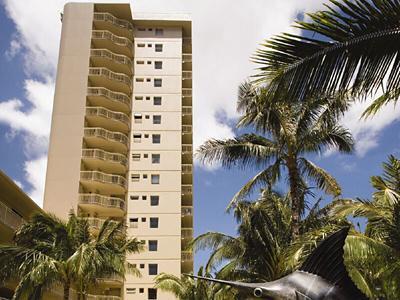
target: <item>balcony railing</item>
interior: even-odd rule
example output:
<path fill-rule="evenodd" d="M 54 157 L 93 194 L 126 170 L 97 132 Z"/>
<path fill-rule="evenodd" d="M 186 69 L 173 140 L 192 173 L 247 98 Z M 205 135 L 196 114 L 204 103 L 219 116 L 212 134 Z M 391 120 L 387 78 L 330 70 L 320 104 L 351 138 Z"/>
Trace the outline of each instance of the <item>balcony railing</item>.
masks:
<path fill-rule="evenodd" d="M 192 133 L 192 126 L 190 125 L 183 125 L 182 128 L 182 132 L 185 133 Z"/>
<path fill-rule="evenodd" d="M 184 63 L 191 62 L 192 62 L 192 54 L 185 54 L 185 52 L 182 56 L 182 60 Z"/>
<path fill-rule="evenodd" d="M 87 300 L 121 300 L 122 298 L 118 296 L 104 295 L 94 295 L 88 294 L 86 297 Z"/>
<path fill-rule="evenodd" d="M 133 25 L 129 21 L 117 18 L 116 17 L 109 13 L 94 13 L 94 18 L 93 16 L 94 21 L 100 21 L 109 22 L 118 27 L 120 27 L 126 29 L 130 31 L 133 31 Z"/>
<path fill-rule="evenodd" d="M 124 55 L 118 54 L 116 54 L 109 50 L 105 49 L 91 49 L 90 53 L 91 57 L 95 58 L 96 57 L 101 58 L 105 58 L 113 61 L 119 64 L 122 64 L 130 66 L 132 65 L 132 63 L 131 59 Z"/>
<path fill-rule="evenodd" d="M 183 97 L 191 97 L 192 95 L 192 89 L 190 88 L 184 88 L 183 87 L 182 92 Z"/>
<path fill-rule="evenodd" d="M 84 180 L 95 181 L 107 184 L 116 184 L 122 187 L 126 188 L 126 180 L 123 176 L 117 175 L 109 174 L 97 171 L 82 171 L 81 170 L 80 175 L 81 180 Z"/>
<path fill-rule="evenodd" d="M 23 218 L 16 213 L 10 208 L 4 204 L 5 203 L 0 202 L 0 222 L 4 223 L 7 226 L 14 230 L 18 229 L 23 222 L 24 222 Z"/>
<path fill-rule="evenodd" d="M 122 73 L 116 73 L 106 68 L 89 68 L 89 75 L 92 76 L 102 76 L 107 78 L 110 80 L 112 80 L 126 84 L 131 90 L 132 82 L 130 78 L 130 77 Z"/>
<path fill-rule="evenodd" d="M 192 194 L 192 185 L 182 185 L 182 194 Z"/>
<path fill-rule="evenodd" d="M 192 165 L 190 164 L 182 164 L 182 172 L 185 173 L 191 173 L 192 171 Z"/>
<path fill-rule="evenodd" d="M 118 142 L 123 144 L 128 147 L 128 143 L 129 139 L 125 134 L 118 132 L 109 131 L 103 128 L 97 127 L 88 127 L 84 129 L 84 136 L 87 137 L 96 137 L 104 139 L 109 141 Z"/>
<path fill-rule="evenodd" d="M 182 152 L 185 154 L 192 153 L 192 149 L 193 149 L 192 145 L 187 144 L 183 144 L 182 147 Z"/>
<path fill-rule="evenodd" d="M 126 167 L 127 167 L 128 163 L 128 161 L 125 155 L 117 153 L 108 152 L 100 149 L 82 149 L 82 157 L 84 158 L 91 159 L 95 159 L 112 162 L 113 163 L 118 163 Z"/>
<path fill-rule="evenodd" d="M 188 115 L 192 114 L 192 107 L 190 106 L 183 106 L 182 109 L 182 114 L 190 114 Z"/>
<path fill-rule="evenodd" d="M 128 49 L 132 52 L 133 50 L 133 45 L 131 41 L 128 38 L 122 37 L 115 35 L 109 31 L 105 30 L 93 30 L 92 33 L 92 39 L 95 40 L 108 40 L 114 43 L 115 45 L 130 48 Z"/>
<path fill-rule="evenodd" d="M 88 204 L 97 205 L 109 208 L 117 208 L 123 210 L 125 209 L 125 201 L 120 198 L 114 197 L 110 197 L 102 195 L 96 194 L 80 194 L 79 197 L 79 203 L 82 204 Z"/>
<path fill-rule="evenodd" d="M 123 93 L 115 92 L 112 91 L 108 89 L 101 87 L 89 87 L 87 91 L 89 97 L 90 96 L 102 96 L 112 101 L 114 101 L 122 103 L 126 105 L 130 108 L 131 104 L 131 100 L 129 96 Z"/>
<path fill-rule="evenodd" d="M 181 232 L 181 237 L 182 239 L 191 238 L 193 237 L 193 229 L 182 229 Z"/>
<path fill-rule="evenodd" d="M 184 216 L 192 216 L 193 214 L 193 208 L 191 207 L 187 207 L 183 206 L 181 209 L 181 215 Z"/>
<path fill-rule="evenodd" d="M 186 80 L 187 79 L 192 79 L 192 72 L 190 71 L 183 71 L 182 74 L 182 79 Z"/>
<path fill-rule="evenodd" d="M 128 127 L 130 126 L 130 118 L 126 114 L 118 112 L 115 112 L 102 107 L 87 107 L 86 110 L 86 115 L 89 116 L 97 116 L 118 121 L 124 124 Z"/>
<path fill-rule="evenodd" d="M 186 251 L 182 251 L 181 256 L 181 260 L 184 261 L 193 261 L 193 253 L 191 252 Z"/>

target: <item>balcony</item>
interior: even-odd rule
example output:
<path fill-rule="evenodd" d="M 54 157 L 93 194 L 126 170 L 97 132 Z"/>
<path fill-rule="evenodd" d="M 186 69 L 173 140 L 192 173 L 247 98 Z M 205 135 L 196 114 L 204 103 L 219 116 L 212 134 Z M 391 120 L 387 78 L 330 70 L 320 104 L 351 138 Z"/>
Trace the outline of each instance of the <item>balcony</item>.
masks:
<path fill-rule="evenodd" d="M 80 171 L 80 181 L 83 186 L 88 190 L 93 191 L 97 191 L 103 194 L 124 194 L 126 190 L 126 180 L 123 176 L 105 173 L 98 171 Z"/>
<path fill-rule="evenodd" d="M 185 37 L 183 38 L 182 39 L 182 49 L 183 53 L 192 53 L 192 41 L 191 37 Z"/>
<path fill-rule="evenodd" d="M 192 126 L 190 125 L 183 125 L 182 128 L 182 133 L 185 134 L 192 134 Z"/>
<path fill-rule="evenodd" d="M 181 239 L 192 239 L 193 237 L 193 229 L 191 228 L 182 228 L 181 233 Z"/>
<path fill-rule="evenodd" d="M 187 97 L 192 97 L 192 89 L 190 88 L 182 88 L 182 95 L 184 98 Z"/>
<path fill-rule="evenodd" d="M 100 148 L 110 152 L 114 152 L 114 151 L 122 153 L 126 153 L 128 146 L 129 141 L 128 136 L 124 134 L 119 132 L 109 131 L 103 128 L 97 127 L 88 127 L 84 129 L 84 138 L 86 145 L 92 148 Z"/>
<path fill-rule="evenodd" d="M 100 229 L 103 225 L 106 220 L 104 219 L 97 218 L 93 217 L 87 217 L 84 219 L 86 219 L 90 227 L 92 227 L 96 229 Z"/>
<path fill-rule="evenodd" d="M 183 53 L 182 56 L 182 62 L 185 63 L 191 63 L 192 61 L 192 54 L 187 53 Z"/>
<path fill-rule="evenodd" d="M 106 295 L 97 295 L 87 294 L 86 297 L 87 300 L 121 300 L 122 298 L 118 296 Z"/>
<path fill-rule="evenodd" d="M 192 71 L 183 71 L 182 74 L 182 78 L 184 81 L 187 80 L 191 80 L 192 78 Z"/>
<path fill-rule="evenodd" d="M 192 154 L 192 148 L 193 148 L 191 144 L 183 144 L 182 147 L 182 153 L 185 154 Z"/>
<path fill-rule="evenodd" d="M 193 168 L 192 164 L 182 164 L 182 173 L 185 174 L 191 174 L 192 172 L 192 168 Z"/>
<path fill-rule="evenodd" d="M 18 229 L 23 223 L 24 222 L 23 218 L 16 213 L 10 208 L 4 204 L 5 203 L 0 202 L 0 222 L 4 224 L 8 227 L 14 231 Z"/>
<path fill-rule="evenodd" d="M 184 217 L 192 217 L 193 215 L 193 208 L 190 206 L 182 206 L 181 211 L 181 215 Z"/>
<path fill-rule="evenodd" d="M 90 103 L 93 105 L 105 107 L 109 109 L 113 109 L 119 111 L 129 112 L 131 107 L 131 98 L 127 95 L 123 93 L 115 92 L 112 91 L 103 87 L 89 87 L 87 91 L 87 97 Z"/>
<path fill-rule="evenodd" d="M 82 149 L 82 160 L 86 166 L 90 169 L 99 169 L 109 173 L 125 173 L 127 169 L 128 165 L 128 161 L 126 156 L 118 153 L 114 153 L 105 151 L 101 149 Z"/>
<path fill-rule="evenodd" d="M 101 29 L 106 29 L 118 35 L 125 36 L 132 39 L 133 37 L 133 25 L 129 21 L 117 18 L 111 14 L 109 13 L 94 13 L 93 20 L 94 23 L 96 27 L 97 28 L 101 27 Z"/>
<path fill-rule="evenodd" d="M 133 45 L 130 39 L 124 37 L 118 36 L 109 31 L 105 30 L 92 30 L 92 41 L 95 48 L 100 49 L 108 49 L 115 53 L 125 55 L 131 58 L 133 57 Z"/>
<path fill-rule="evenodd" d="M 110 69 L 115 72 L 124 73 L 130 75 L 132 74 L 132 62 L 130 58 L 124 55 L 116 54 L 106 49 L 91 49 L 90 53 L 90 57 L 92 62 L 95 66 L 99 66 L 106 67 Z"/>
<path fill-rule="evenodd" d="M 86 211 L 93 211 L 98 213 L 102 215 L 106 215 L 109 217 L 121 217 L 124 215 L 125 207 L 125 201 L 122 199 L 117 197 L 113 197 L 96 194 L 79 194 L 79 206 Z"/>
<path fill-rule="evenodd" d="M 132 84 L 131 77 L 126 75 L 123 73 L 116 73 L 106 68 L 97 68 L 93 67 L 89 69 L 89 80 L 92 86 L 101 86 L 115 91 L 116 90 L 126 94 L 130 94 L 132 89 Z"/>
<path fill-rule="evenodd" d="M 182 109 L 182 114 L 185 115 L 192 115 L 192 107 L 190 106 L 183 106 Z"/>
<path fill-rule="evenodd" d="M 130 125 L 130 119 L 127 114 L 113 111 L 107 109 L 102 107 L 86 107 L 86 119 L 90 125 L 90 126 L 97 127 L 107 128 L 113 131 L 119 131 L 128 132 Z"/>
<path fill-rule="evenodd" d="M 182 195 L 192 195 L 192 185 L 182 185 Z"/>
<path fill-rule="evenodd" d="M 182 262 L 192 262 L 193 260 L 193 253 L 189 251 L 182 251 L 181 254 L 181 258 Z"/>
<path fill-rule="evenodd" d="M 114 275 L 109 277 L 103 278 L 97 278 L 97 282 L 101 284 L 107 285 L 108 286 L 112 285 L 113 286 L 121 286 L 124 282 L 124 278 L 120 276 Z"/>

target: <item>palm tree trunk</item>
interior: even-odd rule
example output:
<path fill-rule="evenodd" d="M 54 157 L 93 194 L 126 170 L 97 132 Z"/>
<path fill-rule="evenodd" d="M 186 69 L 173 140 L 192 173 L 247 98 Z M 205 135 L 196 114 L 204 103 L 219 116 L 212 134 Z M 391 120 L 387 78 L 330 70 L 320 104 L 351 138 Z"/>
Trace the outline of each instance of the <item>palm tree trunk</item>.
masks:
<path fill-rule="evenodd" d="M 67 282 L 64 284 L 63 295 L 64 293 L 63 298 L 65 300 L 69 300 L 70 288 L 70 284 L 71 283 Z"/>
<path fill-rule="evenodd" d="M 297 158 L 298 157 L 294 156 L 289 158 L 287 161 L 287 166 L 289 175 L 290 195 L 292 203 L 291 208 L 291 222 L 292 220 L 291 231 L 293 240 L 299 236 L 300 232 L 300 218 L 302 202 L 302 196 L 301 192 L 298 187 L 299 187 L 300 177 L 297 165 Z"/>

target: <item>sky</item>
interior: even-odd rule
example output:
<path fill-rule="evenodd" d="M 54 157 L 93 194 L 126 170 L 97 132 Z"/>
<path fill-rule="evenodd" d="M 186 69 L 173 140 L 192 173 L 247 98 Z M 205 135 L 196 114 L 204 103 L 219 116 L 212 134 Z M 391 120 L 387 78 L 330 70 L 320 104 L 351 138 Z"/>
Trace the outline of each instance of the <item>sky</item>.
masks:
<path fill-rule="evenodd" d="M 12 178 L 37 204 L 42 205 L 55 78 L 61 27 L 60 14 L 66 1 L 58 0 L 0 0 L 0 168 Z M 316 0 L 147 0 L 130 1 L 134 12 L 153 12 L 157 13 L 174 12 L 191 14 L 193 22 L 193 90 L 194 146 L 198 146 L 210 138 L 230 138 L 239 133 L 235 130 L 237 86 L 255 72 L 256 65 L 249 58 L 264 40 L 283 31 L 297 32 L 289 26 L 297 19 L 302 19 L 305 13 L 321 8 L 324 1 Z M 372 119 L 360 122 L 360 115 L 367 105 L 368 101 L 354 105 L 341 120 L 342 124 L 351 130 L 356 141 L 356 152 L 351 155 L 340 155 L 332 151 L 310 158 L 335 176 L 341 185 L 344 197 L 355 197 L 368 198 L 372 191 L 369 182 L 369 176 L 381 174 L 381 164 L 390 153 L 400 156 L 400 112 L 398 107 L 388 106 Z M 257 170 L 223 170 L 218 165 L 204 166 L 196 162 L 194 173 L 195 225 L 195 235 L 209 231 L 219 231 L 235 235 L 236 226 L 231 215 L 225 214 L 225 208 L 231 198 L 243 184 L 255 174 Z M 196 255 L 196 267 L 205 261 L 207 253 L 201 252 Z"/>

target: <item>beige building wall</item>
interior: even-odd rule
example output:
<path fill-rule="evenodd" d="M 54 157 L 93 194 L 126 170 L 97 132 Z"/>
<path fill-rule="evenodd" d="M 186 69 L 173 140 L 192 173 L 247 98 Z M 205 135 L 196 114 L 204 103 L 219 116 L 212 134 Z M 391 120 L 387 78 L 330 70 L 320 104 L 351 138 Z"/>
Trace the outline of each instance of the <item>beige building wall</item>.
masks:
<path fill-rule="evenodd" d="M 87 217 L 94 230 L 98 229 L 107 217 L 126 222 L 129 235 L 142 241 L 145 247 L 143 252 L 128 256 L 128 261 L 136 266 L 142 274 L 140 278 L 127 274 L 125 282 L 118 280 L 105 280 L 93 293 L 107 295 L 113 299 L 175 299 L 173 295 L 154 289 L 154 277 L 163 272 L 178 276 L 193 270 L 193 256 L 185 247 L 193 235 L 192 162 L 192 133 L 191 22 L 181 16 L 167 15 L 141 15 L 133 13 L 133 18 L 128 4 L 104 4 L 70 3 L 65 6 L 54 105 L 45 193 L 44 208 L 65 219 L 72 208 L 81 216 Z"/>

